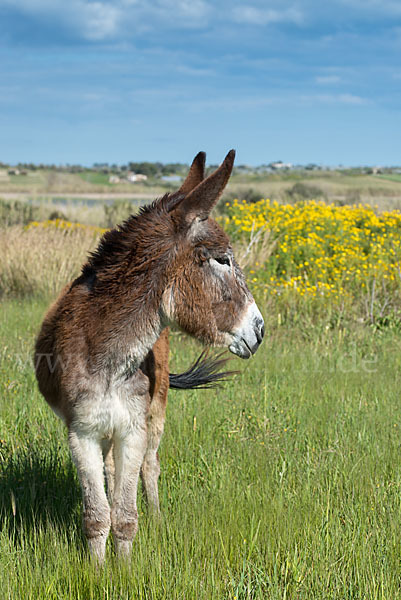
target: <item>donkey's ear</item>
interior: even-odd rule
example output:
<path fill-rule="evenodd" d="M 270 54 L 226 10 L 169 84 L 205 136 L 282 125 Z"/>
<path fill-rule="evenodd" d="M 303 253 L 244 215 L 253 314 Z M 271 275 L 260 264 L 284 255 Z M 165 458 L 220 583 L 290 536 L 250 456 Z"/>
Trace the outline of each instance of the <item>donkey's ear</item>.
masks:
<path fill-rule="evenodd" d="M 231 150 L 227 155 L 225 159 L 218 169 L 202 181 L 180 201 L 175 210 L 181 221 L 189 225 L 197 218 L 200 220 L 206 220 L 210 212 L 219 199 L 230 177 L 233 167 L 235 155 L 235 150 Z"/>
<path fill-rule="evenodd" d="M 195 157 L 193 161 L 187 176 L 185 180 L 178 191 L 178 194 L 186 195 L 190 193 L 198 184 L 202 182 L 205 176 L 205 166 L 206 156 L 205 152 L 199 152 Z"/>

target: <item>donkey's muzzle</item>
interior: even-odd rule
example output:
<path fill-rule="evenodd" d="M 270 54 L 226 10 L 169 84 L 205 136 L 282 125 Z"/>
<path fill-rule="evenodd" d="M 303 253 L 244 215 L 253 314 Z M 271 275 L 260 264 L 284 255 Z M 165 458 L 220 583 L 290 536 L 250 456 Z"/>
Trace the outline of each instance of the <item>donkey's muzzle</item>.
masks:
<path fill-rule="evenodd" d="M 229 348 L 230 351 L 241 358 L 246 359 L 251 357 L 256 351 L 260 345 L 263 339 L 265 330 L 263 318 L 254 301 L 248 308 L 241 322 L 232 332 L 232 339 Z"/>

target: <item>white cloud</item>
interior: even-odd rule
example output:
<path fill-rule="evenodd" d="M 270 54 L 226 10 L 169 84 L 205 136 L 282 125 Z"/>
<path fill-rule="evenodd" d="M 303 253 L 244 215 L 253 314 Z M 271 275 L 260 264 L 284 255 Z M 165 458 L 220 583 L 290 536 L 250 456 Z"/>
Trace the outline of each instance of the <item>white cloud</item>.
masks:
<path fill-rule="evenodd" d="M 160 3 L 167 5 L 167 8 L 172 11 L 173 14 L 176 13 L 181 16 L 186 16 L 192 18 L 202 18 L 209 13 L 209 7 L 205 1 L 201 0 L 165 0 Z"/>
<path fill-rule="evenodd" d="M 176 71 L 181 74 L 196 77 L 211 77 L 216 76 L 217 72 L 210 68 L 191 67 L 191 66 L 181 64 L 176 67 Z"/>
<path fill-rule="evenodd" d="M 62 0 L 0 0 L 0 5 L 8 6 L 18 11 L 23 15 L 40 19 L 47 23 L 56 22 L 66 28 L 74 30 L 87 40 L 102 40 L 114 37 L 117 33 L 123 20 L 123 9 L 118 3 L 82 0 L 70 0 L 66 2 Z"/>
<path fill-rule="evenodd" d="M 304 100 L 308 101 L 331 104 L 337 104 L 360 105 L 367 104 L 368 100 L 360 96 L 348 93 L 341 94 L 322 94 L 314 96 L 310 96 L 304 97 Z"/>
<path fill-rule="evenodd" d="M 252 25 L 260 25 L 264 26 L 272 23 L 289 22 L 300 24 L 303 20 L 303 16 L 299 9 L 292 7 L 286 9 L 262 8 L 258 8 L 254 6 L 237 6 L 233 12 L 233 20 L 239 23 L 244 23 Z"/>
<path fill-rule="evenodd" d="M 125 37 L 138 30 L 151 29 L 161 22 L 174 27 L 196 27 L 204 23 L 210 12 L 210 8 L 206 0 L 160 0 L 150 3 L 145 0 L 67 0 L 0 0 L 0 6 L 8 7 L 24 15 L 49 23 L 54 23 L 74 32 L 85 39 L 96 41 L 114 39 L 120 36 Z"/>
<path fill-rule="evenodd" d="M 83 21 L 83 32 L 86 38 L 92 40 L 100 40 L 112 37 L 117 33 L 123 16 L 121 11 L 119 8 L 100 2 L 94 2 L 85 6 L 85 15 Z"/>
<path fill-rule="evenodd" d="M 220 110 L 224 112 L 234 111 L 235 112 L 245 110 L 254 110 L 279 104 L 283 104 L 286 100 L 282 98 L 278 98 L 265 96 L 259 98 L 246 96 L 238 98 L 234 98 L 231 96 L 214 99 L 198 99 L 193 101 L 183 102 L 180 104 L 190 112 L 201 112 L 209 110 Z"/>
<path fill-rule="evenodd" d="M 361 13 L 378 13 L 381 17 L 383 14 L 390 15 L 401 15 L 401 3 L 397 0 L 339 0 L 339 3 L 345 5 L 346 8 L 353 8 L 360 9 Z"/>
<path fill-rule="evenodd" d="M 229 96 L 212 99 L 199 100 L 188 102 L 188 109 L 192 111 L 199 111 L 207 109 L 230 111 L 263 109 L 264 107 L 275 106 L 287 106 L 288 108 L 301 106 L 308 107 L 318 104 L 337 105 L 353 105 L 357 106 L 369 104 L 368 100 L 360 96 L 346 93 L 342 94 L 328 94 L 306 95 L 281 94 L 253 96 L 245 96 L 237 98 Z"/>
<path fill-rule="evenodd" d="M 303 21 L 303 14 L 296 6 L 260 8 L 255 5 L 239 5 L 233 8 L 225 3 L 214 5 L 208 0 L 146 0 L 0 0 L 0 6 L 6 6 L 23 15 L 62 27 L 88 40 L 97 41 L 131 37 L 134 33 L 159 29 L 160 26 L 176 29 L 189 29 L 209 27 L 217 23 L 230 21 L 237 24 L 246 24 L 256 26 L 289 22 L 299 24 Z"/>
<path fill-rule="evenodd" d="M 157 23 L 161 23 L 174 28 L 195 28 L 202 27 L 208 24 L 209 20 L 215 9 L 204 0 L 158 0 L 150 4 L 145 0 L 141 0 L 141 10 L 138 14 L 146 21 L 150 28 Z"/>
<path fill-rule="evenodd" d="M 253 27 L 263 27 L 288 23 L 298 25 L 328 20 L 335 23 L 338 15 L 341 26 L 346 12 L 352 23 L 356 18 L 367 19 L 401 15 L 401 5 L 400 0 L 335 0 L 331 3 L 317 5 L 315 0 L 256 0 L 213 3 L 209 0 L 118 0 L 0 0 L 0 7 L 4 6 L 20 14 L 53 26 L 56 30 L 60 28 L 71 32 L 76 36 L 92 41 L 112 40 L 117 41 L 131 39 L 137 32 L 162 31 L 166 28 L 175 30 L 205 28 L 211 29 L 224 24 L 225 30 L 231 26 L 246 25 Z"/>
<path fill-rule="evenodd" d="M 346 104 L 360 105 L 369 103 L 370 102 L 366 99 L 360 96 L 347 93 L 349 94 L 339 94 L 335 99 L 336 101 L 341 103 Z"/>
<path fill-rule="evenodd" d="M 328 75 L 324 76 L 320 76 L 316 77 L 316 83 L 324 85 L 329 85 L 336 84 L 341 82 L 341 78 L 337 75 Z"/>

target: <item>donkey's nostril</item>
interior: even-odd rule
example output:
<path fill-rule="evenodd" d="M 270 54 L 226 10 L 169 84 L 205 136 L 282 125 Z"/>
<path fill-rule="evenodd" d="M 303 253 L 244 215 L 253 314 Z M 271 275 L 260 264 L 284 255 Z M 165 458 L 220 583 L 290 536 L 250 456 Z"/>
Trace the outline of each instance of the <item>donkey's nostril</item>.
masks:
<path fill-rule="evenodd" d="M 257 339 L 258 345 L 261 343 L 264 336 L 264 330 L 265 332 L 264 325 L 264 324 L 262 320 L 259 320 L 256 325 L 255 330 L 256 337 Z"/>

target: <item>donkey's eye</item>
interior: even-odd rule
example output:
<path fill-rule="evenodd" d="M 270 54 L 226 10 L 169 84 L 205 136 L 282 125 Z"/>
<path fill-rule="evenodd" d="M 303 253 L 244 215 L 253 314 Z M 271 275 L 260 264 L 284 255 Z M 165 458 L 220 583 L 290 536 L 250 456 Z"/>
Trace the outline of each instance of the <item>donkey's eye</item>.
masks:
<path fill-rule="evenodd" d="M 221 257 L 217 257 L 215 258 L 216 262 L 217 262 L 222 265 L 226 265 L 230 266 L 230 260 L 228 256 L 225 256 Z"/>

